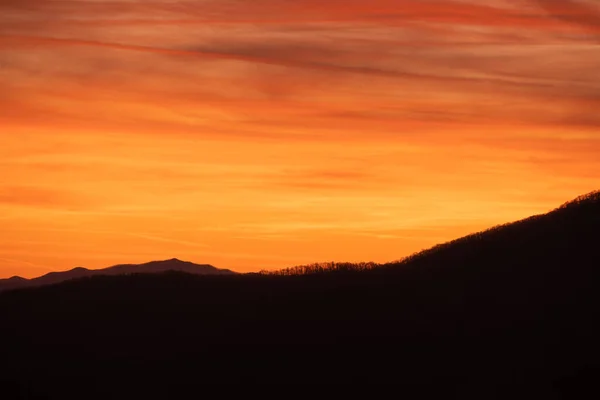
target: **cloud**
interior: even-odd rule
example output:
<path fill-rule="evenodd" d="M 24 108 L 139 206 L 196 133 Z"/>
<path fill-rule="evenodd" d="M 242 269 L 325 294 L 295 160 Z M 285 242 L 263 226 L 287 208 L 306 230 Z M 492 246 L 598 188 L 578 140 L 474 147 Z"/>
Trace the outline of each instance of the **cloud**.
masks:
<path fill-rule="evenodd" d="M 595 1 L 421 0 L 255 0 L 126 1 L 8 0 L 0 1 L 0 140 L 0 215 L 7 244 L 0 256 L 61 269 L 59 253 L 69 250 L 92 268 L 164 254 L 204 262 L 221 261 L 223 267 L 251 268 L 260 260 L 272 267 L 275 260 L 309 262 L 298 255 L 297 243 L 308 246 L 300 252 L 317 256 L 395 259 L 434 243 L 423 227 L 449 227 L 434 237 L 438 240 L 546 210 L 595 187 L 600 172 L 597 110 L 600 106 L 598 5 Z M 25 243 L 41 243 L 45 245 L 34 255 Z"/>
<path fill-rule="evenodd" d="M 552 17 L 562 20 L 588 30 L 597 35 L 600 31 L 600 7 L 596 1 L 584 0 L 533 0 L 536 3 Z"/>
<path fill-rule="evenodd" d="M 6 206 L 15 207 L 29 207 L 41 209 L 80 209 L 83 207 L 89 208 L 90 204 L 89 200 L 80 194 L 65 190 L 24 185 L 12 186 L 4 185 L 0 187 L 0 206 L 6 209 Z"/>

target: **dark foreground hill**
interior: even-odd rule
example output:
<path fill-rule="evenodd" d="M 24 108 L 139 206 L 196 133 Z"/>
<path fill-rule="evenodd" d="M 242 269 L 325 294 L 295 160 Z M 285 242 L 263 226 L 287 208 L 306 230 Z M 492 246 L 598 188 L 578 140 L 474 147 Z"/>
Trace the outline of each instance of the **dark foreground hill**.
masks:
<path fill-rule="evenodd" d="M 108 276 L 134 274 L 138 274 L 159 273 L 171 271 L 176 271 L 199 275 L 230 275 L 235 273 L 226 269 L 219 269 L 211 265 L 205 264 L 201 265 L 175 259 L 160 261 L 154 261 L 142 264 L 126 264 L 109 267 L 104 269 L 92 270 L 80 267 L 61 272 L 52 272 L 36 278 L 31 279 L 27 279 L 17 276 L 7 279 L 0 279 L 0 291 L 28 287 L 35 287 L 59 283 L 74 279 L 101 275 Z"/>
<path fill-rule="evenodd" d="M 7 392 L 58 398 L 173 398 L 186 389 L 195 397 L 205 393 L 206 384 L 288 383 L 297 386 L 313 383 L 345 384 L 390 383 L 434 392 L 445 397 L 492 398 L 581 398 L 588 390 L 595 390 L 599 378 L 598 269 L 599 265 L 600 195 L 591 193 L 552 212 L 496 228 L 430 249 L 400 262 L 359 271 L 350 269 L 294 275 L 267 275 L 197 276 L 181 273 L 92 277 L 39 288 L 0 293 L 1 334 L 0 374 Z"/>

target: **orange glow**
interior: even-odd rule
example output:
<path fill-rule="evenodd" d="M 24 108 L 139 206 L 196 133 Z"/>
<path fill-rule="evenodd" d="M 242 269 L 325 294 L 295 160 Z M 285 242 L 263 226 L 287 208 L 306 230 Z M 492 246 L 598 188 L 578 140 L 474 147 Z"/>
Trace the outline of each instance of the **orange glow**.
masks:
<path fill-rule="evenodd" d="M 123 262 L 135 263 L 175 257 L 241 271 L 277 268 L 319 261 L 388 261 L 477 230 L 546 211 L 578 195 L 598 188 L 600 173 L 600 6 L 589 0 L 478 1 L 474 0 L 389 0 L 125 1 L 3 0 L 0 7 L 0 277 L 31 276 L 78 266 L 100 268 Z"/>

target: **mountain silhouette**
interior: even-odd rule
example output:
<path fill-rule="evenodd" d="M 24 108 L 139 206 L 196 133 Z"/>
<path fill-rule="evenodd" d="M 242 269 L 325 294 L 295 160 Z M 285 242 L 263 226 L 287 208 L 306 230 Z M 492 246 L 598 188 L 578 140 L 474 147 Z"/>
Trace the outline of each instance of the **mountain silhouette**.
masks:
<path fill-rule="evenodd" d="M 0 291 L 4 290 L 13 289 L 21 287 L 25 287 L 28 284 L 29 280 L 25 278 L 19 277 L 21 276 L 13 276 L 13 277 L 6 279 L 0 279 Z"/>
<path fill-rule="evenodd" d="M 439 245 L 405 258 L 399 262 L 389 263 L 390 267 L 403 267 L 420 269 L 429 268 L 457 273 L 470 271 L 483 277 L 494 272 L 495 268 L 504 273 L 539 273 L 550 274 L 553 267 L 568 274 L 570 264 L 572 269 L 580 268 L 585 265 L 600 261 L 600 253 L 596 251 L 598 230 L 600 226 L 600 191 L 595 191 L 565 203 L 549 213 L 534 216 L 515 222 L 504 224 Z M 452 271 L 450 267 L 459 269 Z"/>
<path fill-rule="evenodd" d="M 142 264 L 127 264 L 117 265 L 103 269 L 94 270 L 78 267 L 67 271 L 57 272 L 52 272 L 36 278 L 28 279 L 16 276 L 8 279 L 4 279 L 0 280 L 0 291 L 4 290 L 55 284 L 74 279 L 96 276 L 109 276 L 131 274 L 136 274 L 159 273 L 170 271 L 176 271 L 200 275 L 230 275 L 236 273 L 227 269 L 219 269 L 211 265 L 205 264 L 196 264 L 174 258 L 168 260 L 158 261 L 154 261 Z"/>
<path fill-rule="evenodd" d="M 187 271 L 138 274 L 99 275 L 25 290 L 11 290 L 0 293 L 0 344 L 0 379 L 20 392 L 42 393 L 40 398 L 64 398 L 70 392 L 76 399 L 86 392 L 86 398 L 152 398 L 173 397 L 176 390 L 197 390 L 205 384 L 331 384 L 396 384 L 463 398 L 504 398 L 515 393 L 528 393 L 529 398 L 580 398 L 595 392 L 600 369 L 598 310 L 600 306 L 598 233 L 600 229 L 600 192 L 593 192 L 566 203 L 551 212 L 496 227 L 442 244 L 395 262 L 376 264 L 333 263 L 327 267 L 318 264 L 265 273 L 216 275 L 191 275 Z M 129 266 L 116 266 L 116 271 L 128 270 Z M 152 272 L 166 269 L 151 265 Z"/>

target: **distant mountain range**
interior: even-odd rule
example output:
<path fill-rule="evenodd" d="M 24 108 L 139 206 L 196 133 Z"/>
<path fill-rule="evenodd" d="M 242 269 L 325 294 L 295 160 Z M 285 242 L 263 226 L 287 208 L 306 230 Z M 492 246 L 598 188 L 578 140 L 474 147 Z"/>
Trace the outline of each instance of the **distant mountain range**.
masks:
<path fill-rule="evenodd" d="M 0 291 L 4 290 L 28 287 L 34 287 L 60 283 L 69 280 L 95 276 L 109 276 L 135 274 L 160 273 L 170 271 L 182 272 L 197 275 L 233 275 L 237 273 L 227 269 L 219 269 L 211 265 L 205 264 L 196 264 L 191 262 L 183 261 L 175 258 L 161 261 L 154 261 L 142 264 L 125 264 L 117 265 L 103 269 L 94 270 L 78 267 L 67 271 L 57 272 L 52 272 L 36 278 L 28 279 L 17 276 L 12 277 L 8 279 L 0 279 Z"/>
<path fill-rule="evenodd" d="M 3 398 L 64 398 L 69 391 L 75 399 L 142 398 L 146 400 L 185 397 L 173 392 L 200 393 L 205 384 L 291 384 L 294 389 L 309 384 L 392 384 L 436 392 L 434 397 L 502 399 L 526 392 L 531 398 L 558 399 L 596 398 L 600 372 L 599 273 L 600 192 L 594 192 L 570 201 L 550 212 L 492 228 L 442 244 L 397 261 L 365 267 L 359 264 L 333 263 L 331 267 L 295 268 L 269 274 L 244 274 L 173 260 L 94 271 L 79 269 L 37 278 L 35 284 L 69 281 L 28 290 L 6 290 L 0 294 L 0 381 Z M 8 280 L 15 285 L 28 284 L 21 277 Z M 194 273 L 156 274 L 169 269 Z M 91 275 L 101 275 L 90 279 L 70 279 Z M 15 396 L 5 394 L 11 385 Z"/>
<path fill-rule="evenodd" d="M 557 258 L 553 253 L 568 246 L 576 235 L 570 234 L 568 230 L 576 228 L 577 235 L 589 233 L 581 229 L 585 225 L 593 225 L 598 217 L 600 202 L 600 191 L 594 191 L 567 202 L 549 213 L 534 216 L 515 222 L 505 224 L 444 243 L 414 254 L 398 261 L 382 264 L 370 263 L 376 267 L 430 267 L 446 269 L 449 264 L 460 263 L 458 258 L 466 257 L 470 262 L 476 259 L 489 265 L 505 258 L 506 262 L 518 255 L 523 260 L 525 253 L 531 253 L 540 263 L 547 258 Z M 220 269 L 208 264 L 198 264 L 173 258 L 168 260 L 150 262 L 142 264 L 123 264 L 96 270 L 79 267 L 66 271 L 49 273 L 36 278 L 28 279 L 18 276 L 0 280 L 0 292 L 5 290 L 50 285 L 76 279 L 94 276 L 112 276 L 136 274 L 153 274 L 174 271 L 198 275 L 238 275 L 229 269 Z M 299 271 L 308 271 L 315 270 L 315 266 L 300 266 L 277 271 L 271 271 L 270 274 L 281 275 L 295 274 Z M 586 236 L 576 244 L 580 246 L 592 236 Z M 358 266 L 341 262 L 340 266 L 348 266 L 352 269 Z M 563 251 L 559 257 L 574 255 Z M 583 225 L 575 222 L 586 221 Z M 542 251 L 547 247 L 549 251 Z"/>

